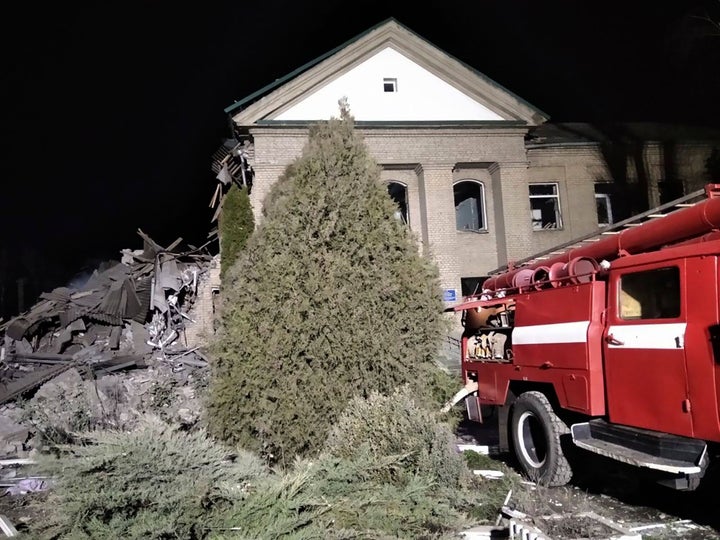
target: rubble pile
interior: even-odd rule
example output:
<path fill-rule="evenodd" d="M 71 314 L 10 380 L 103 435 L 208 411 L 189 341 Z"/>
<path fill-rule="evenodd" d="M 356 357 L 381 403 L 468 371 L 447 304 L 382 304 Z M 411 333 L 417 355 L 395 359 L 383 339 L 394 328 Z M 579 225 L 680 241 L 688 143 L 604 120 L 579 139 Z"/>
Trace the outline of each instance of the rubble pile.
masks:
<path fill-rule="evenodd" d="M 189 422 L 196 420 L 199 408 L 189 381 L 201 379 L 208 361 L 197 345 L 187 340 L 186 331 L 195 323 L 188 313 L 197 299 L 199 285 L 205 278 L 214 258 L 202 247 L 179 251 L 180 238 L 167 247 L 160 246 L 141 231 L 137 231 L 143 240 L 143 250 L 121 250 L 122 260 L 103 264 L 90 275 L 86 282 L 58 288 L 43 294 L 31 309 L 0 325 L 0 457 L 22 457 L 32 431 L 22 425 L 30 408 L 51 419 L 47 425 L 62 425 L 69 430 L 76 426 L 125 428 L 134 410 L 161 409 L 173 400 L 185 401 L 176 405 L 176 413 Z M 135 368 L 144 368 L 142 372 L 127 372 Z M 29 402 L 14 402 L 28 396 Z"/>

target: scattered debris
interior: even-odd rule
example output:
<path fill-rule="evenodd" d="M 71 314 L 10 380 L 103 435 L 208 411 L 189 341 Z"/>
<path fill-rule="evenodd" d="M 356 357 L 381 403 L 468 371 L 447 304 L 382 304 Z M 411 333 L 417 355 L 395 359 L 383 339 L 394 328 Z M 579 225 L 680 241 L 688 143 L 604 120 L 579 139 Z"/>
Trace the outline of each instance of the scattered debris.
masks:
<path fill-rule="evenodd" d="M 46 491 L 49 486 L 48 480 L 41 478 L 30 477 L 32 478 L 24 478 L 18 481 L 13 486 L 9 487 L 5 490 L 5 493 L 11 495 L 21 495 L 33 492 L 37 492 Z"/>
<path fill-rule="evenodd" d="M 31 462 L 31 451 L 44 441 L 61 442 L 86 429 L 100 428 L 130 429 L 141 412 L 151 410 L 170 420 L 189 426 L 200 420 L 201 408 L 195 387 L 204 384 L 209 359 L 202 352 L 200 334 L 207 335 L 203 326 L 214 317 L 201 312 L 208 304 L 203 295 L 212 294 L 209 285 L 219 261 L 203 247 L 180 250 L 181 238 L 164 248 L 139 229 L 144 248 L 136 250 L 122 249 L 120 261 L 105 262 L 84 279 L 73 279 L 72 284 L 41 294 L 37 303 L 25 312 L 0 324 L 0 459 L 0 470 L 9 493 L 26 493 L 47 487 L 43 480 L 28 478 L 20 484 L 5 472 L 7 467 Z"/>
<path fill-rule="evenodd" d="M 19 533 L 7 517 L 3 515 L 0 515 L 0 529 L 4 533 L 6 537 L 11 537 L 18 536 Z"/>
<path fill-rule="evenodd" d="M 463 538 L 467 540 L 483 540 L 508 539 L 508 527 L 498 527 L 487 525 L 479 525 L 471 528 L 460 533 Z"/>
<path fill-rule="evenodd" d="M 121 250 L 121 261 L 104 264 L 77 287 L 60 287 L 40 295 L 40 301 L 28 311 L 0 325 L 0 403 L 4 403 L 38 387 L 71 367 L 84 368 L 89 377 L 137 367 L 145 367 L 147 359 L 156 351 L 171 355 L 179 343 L 185 355 L 191 355 L 198 349 L 188 349 L 185 333 L 186 327 L 194 321 L 187 313 L 197 294 L 199 281 L 213 258 L 201 247 L 182 252 L 177 251 L 181 238 L 164 249 L 141 231 L 137 231 L 145 243 L 142 250 Z M 183 365 L 205 366 L 202 357 L 194 360 L 191 356 L 184 359 Z"/>
<path fill-rule="evenodd" d="M 458 444 L 457 447 L 459 452 L 473 451 L 479 454 L 486 455 L 490 455 L 490 448 L 488 445 L 466 444 Z"/>
<path fill-rule="evenodd" d="M 499 479 L 503 477 L 504 473 L 500 471 L 496 470 L 473 470 L 473 474 L 489 479 Z"/>

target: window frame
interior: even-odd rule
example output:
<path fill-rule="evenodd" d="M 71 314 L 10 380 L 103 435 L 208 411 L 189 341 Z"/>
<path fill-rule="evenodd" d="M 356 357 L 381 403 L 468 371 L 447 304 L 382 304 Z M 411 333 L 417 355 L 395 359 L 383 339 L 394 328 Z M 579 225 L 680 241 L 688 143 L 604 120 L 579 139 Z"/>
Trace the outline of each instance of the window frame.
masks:
<path fill-rule="evenodd" d="M 383 79 L 383 93 L 397 93 L 398 91 L 397 78 L 387 77 Z"/>
<path fill-rule="evenodd" d="M 485 184 L 481 181 L 470 178 L 464 178 L 453 182 L 454 208 L 455 212 L 456 232 L 465 232 L 484 233 L 488 232 L 487 206 L 486 199 Z M 463 183 L 467 183 L 479 186 L 479 194 L 482 202 L 477 206 L 479 210 L 479 228 L 475 229 L 465 228 L 459 228 L 457 222 L 458 204 L 455 203 L 455 192 L 456 186 Z"/>
<path fill-rule="evenodd" d="M 614 220 L 612 212 L 612 202 L 610 194 L 596 192 L 595 194 L 596 206 L 597 209 L 597 200 L 604 200 L 606 204 L 606 214 L 608 218 L 608 223 L 601 223 L 599 213 L 597 216 L 597 223 L 598 227 L 608 227 L 614 224 Z"/>
<path fill-rule="evenodd" d="M 530 203 L 531 217 L 531 225 L 533 232 L 544 231 L 556 231 L 561 230 L 564 228 L 560 195 L 559 182 L 532 182 L 528 184 L 528 195 Z M 536 221 L 533 217 L 532 212 L 533 212 L 532 203 L 532 199 L 552 199 L 556 199 L 556 226 L 551 228 L 549 227 L 545 227 L 535 228 L 534 223 Z M 530 192 L 533 186 L 553 186 L 554 190 L 554 193 L 549 195 L 534 195 Z"/>
<path fill-rule="evenodd" d="M 625 323 L 641 323 L 645 321 L 675 321 L 681 319 L 683 315 L 682 298 L 682 272 L 679 266 L 671 264 L 656 265 L 651 268 L 635 269 L 622 273 L 617 279 L 617 308 L 616 312 L 618 321 Z M 669 309 L 667 302 L 668 294 L 653 281 L 651 274 L 658 276 L 661 272 L 666 274 L 673 279 L 675 287 L 673 291 L 675 300 L 678 304 L 672 306 L 674 310 L 672 314 L 645 315 L 645 309 L 652 313 L 654 307 L 655 313 L 663 309 Z M 650 294 L 644 298 L 632 295 L 627 291 L 632 290 L 632 286 L 623 286 L 623 279 L 627 285 L 627 278 L 638 279 L 638 283 L 630 283 L 634 285 L 641 283 L 647 284 L 646 292 Z M 639 315 L 630 315 L 626 310 L 630 309 L 629 301 L 637 303 L 636 309 L 640 310 Z"/>

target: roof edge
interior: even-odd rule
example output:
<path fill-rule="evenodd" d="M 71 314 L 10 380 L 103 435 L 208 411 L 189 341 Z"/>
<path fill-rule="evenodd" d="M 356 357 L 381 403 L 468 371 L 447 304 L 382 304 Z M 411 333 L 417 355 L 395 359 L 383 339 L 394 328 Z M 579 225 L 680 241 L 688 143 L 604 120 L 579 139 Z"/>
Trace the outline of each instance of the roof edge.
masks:
<path fill-rule="evenodd" d="M 404 27 L 400 22 L 391 17 L 382 21 L 351 38 L 329 51 L 302 65 L 284 76 L 279 78 L 229 106 L 224 109 L 224 113 L 230 113 L 245 104 L 255 99 L 280 86 L 286 82 L 308 70 L 368 34 L 390 22 L 394 22 L 399 25 Z"/>
<path fill-rule="evenodd" d="M 471 128 L 476 127 L 499 128 L 528 128 L 527 122 L 520 120 L 429 120 L 409 121 L 395 120 L 361 121 L 355 120 L 354 125 L 358 127 L 367 128 L 410 127 L 416 128 L 421 127 L 456 127 Z M 305 127 L 328 121 L 326 120 L 259 120 L 254 124 L 258 127 Z"/>

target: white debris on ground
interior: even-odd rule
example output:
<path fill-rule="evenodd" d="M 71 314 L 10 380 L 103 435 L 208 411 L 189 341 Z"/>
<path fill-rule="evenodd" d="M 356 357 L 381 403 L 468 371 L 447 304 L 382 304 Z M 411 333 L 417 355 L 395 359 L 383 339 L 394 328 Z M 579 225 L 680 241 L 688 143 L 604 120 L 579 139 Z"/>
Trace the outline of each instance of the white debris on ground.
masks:
<path fill-rule="evenodd" d="M 634 507 L 606 495 L 593 495 L 575 487 L 553 488 L 541 487 L 523 480 L 519 485 L 530 493 L 522 499 L 534 501 L 530 506 L 533 510 L 528 510 L 525 504 L 513 501 L 522 497 L 510 491 L 504 505 L 498 509 L 498 519 L 494 525 L 476 526 L 460 533 L 467 540 L 488 540 L 498 538 L 507 538 L 513 540 L 575 540 L 582 539 L 605 540 L 640 540 L 644 538 L 663 540 L 682 538 L 686 540 L 720 540 L 720 534 L 713 528 L 645 507 Z M 493 451 L 493 444 L 487 445 L 471 443 L 467 434 L 458 438 L 457 449 L 461 452 L 470 451 L 497 457 Z M 506 474 L 499 469 L 479 469 L 472 472 L 489 480 L 499 480 Z M 488 442 L 494 443 L 494 434 L 489 434 Z"/>

